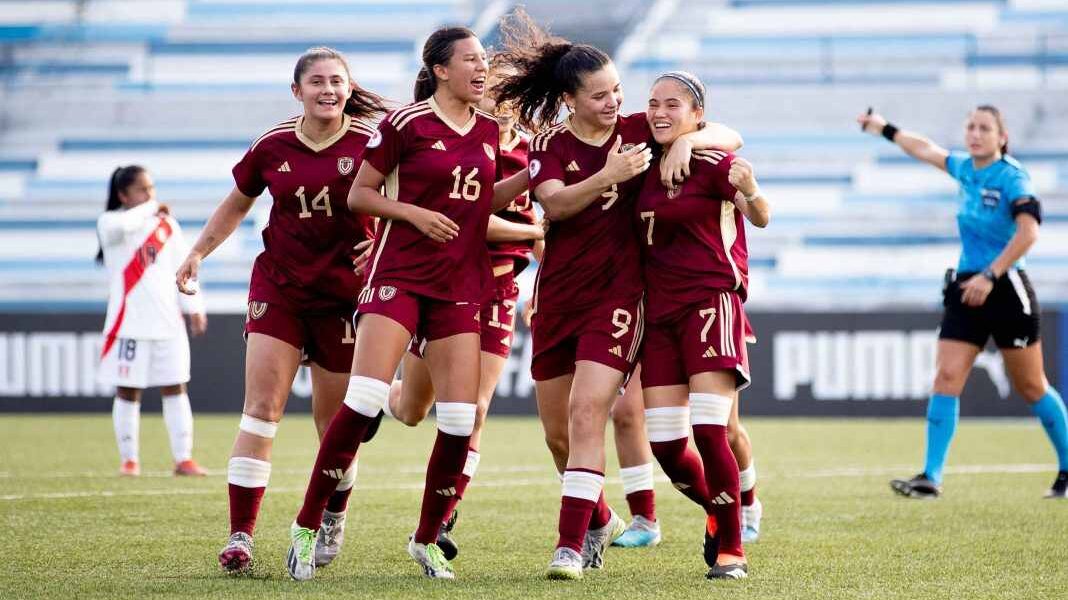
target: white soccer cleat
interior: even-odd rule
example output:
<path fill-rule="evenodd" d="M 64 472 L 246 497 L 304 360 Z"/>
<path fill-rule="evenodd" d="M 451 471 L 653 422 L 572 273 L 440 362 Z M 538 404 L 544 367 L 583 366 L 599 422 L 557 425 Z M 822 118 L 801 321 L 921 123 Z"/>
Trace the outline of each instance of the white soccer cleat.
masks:
<path fill-rule="evenodd" d="M 291 545 L 286 558 L 287 569 L 293 580 L 302 581 L 313 579 L 315 572 L 314 551 L 317 534 L 314 530 L 304 528 L 293 522 L 290 529 L 291 539 Z"/>
<path fill-rule="evenodd" d="M 230 537 L 227 544 L 219 554 L 218 558 L 221 567 L 227 574 L 239 574 L 247 572 L 251 568 L 253 541 L 252 537 L 243 532 L 235 532 Z"/>
<path fill-rule="evenodd" d="M 568 547 L 560 547 L 555 550 L 552 561 L 551 561 L 547 570 L 547 575 L 548 579 L 559 580 L 578 580 L 583 578 L 583 556 Z"/>
<path fill-rule="evenodd" d="M 324 511 L 322 522 L 316 538 L 314 553 L 314 561 L 317 568 L 329 565 L 339 554 L 343 543 L 346 519 L 346 512 L 335 513 L 328 511 Z"/>
<path fill-rule="evenodd" d="M 454 579 L 455 575 L 448 560 L 444 556 L 440 548 L 435 544 L 423 544 L 415 542 L 413 535 L 408 544 L 408 554 L 422 567 L 425 577 L 436 579 Z"/>
<path fill-rule="evenodd" d="M 605 552 L 610 545 L 626 531 L 627 525 L 611 508 L 611 518 L 607 524 L 597 530 L 588 530 L 583 542 L 582 562 L 584 568 L 598 569 L 603 568 Z"/>
<path fill-rule="evenodd" d="M 749 506 L 744 506 L 741 508 L 742 520 L 742 539 L 743 543 L 748 543 L 757 541 L 759 537 L 762 514 L 762 504 L 759 499 L 755 499 L 753 504 Z"/>

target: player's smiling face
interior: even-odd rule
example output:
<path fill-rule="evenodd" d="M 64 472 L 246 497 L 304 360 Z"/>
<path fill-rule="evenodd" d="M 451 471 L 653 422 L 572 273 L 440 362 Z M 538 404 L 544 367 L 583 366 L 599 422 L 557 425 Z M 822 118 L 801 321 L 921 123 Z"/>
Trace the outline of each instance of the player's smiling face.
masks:
<path fill-rule="evenodd" d="M 703 117 L 703 109 L 695 107 L 694 97 L 682 84 L 671 79 L 662 79 L 655 83 L 650 93 L 646 115 L 655 140 L 662 145 L 669 145 L 681 135 L 696 131 Z"/>
<path fill-rule="evenodd" d="M 154 182 L 150 175 L 146 172 L 142 172 L 127 188 L 119 191 L 119 199 L 125 208 L 132 208 L 149 201 L 155 198 L 155 189 Z"/>
<path fill-rule="evenodd" d="M 472 104 L 477 104 L 483 99 L 487 86 L 488 69 L 487 55 L 478 38 L 474 37 L 469 37 L 454 42 L 452 54 L 447 64 L 434 66 L 435 73 L 439 80 L 439 85 L 446 85 L 450 93 L 459 100 Z"/>
<path fill-rule="evenodd" d="M 995 117 L 990 112 L 983 110 L 975 110 L 970 113 L 965 125 L 965 141 L 969 154 L 973 159 L 988 160 L 995 156 L 1003 145 L 1007 143 L 1007 135 L 1001 129 Z"/>
<path fill-rule="evenodd" d="M 293 95 L 303 104 L 305 117 L 328 121 L 340 118 L 343 112 L 344 106 L 353 91 L 345 66 L 336 59 L 329 58 L 315 61 L 301 74 L 300 85 L 292 84 Z"/>
<path fill-rule="evenodd" d="M 612 127 L 616 123 L 623 100 L 622 84 L 614 64 L 609 63 L 600 69 L 586 74 L 582 77 L 582 84 L 573 96 L 567 93 L 563 94 L 565 102 L 574 109 L 574 117 L 591 127 L 603 129 Z"/>

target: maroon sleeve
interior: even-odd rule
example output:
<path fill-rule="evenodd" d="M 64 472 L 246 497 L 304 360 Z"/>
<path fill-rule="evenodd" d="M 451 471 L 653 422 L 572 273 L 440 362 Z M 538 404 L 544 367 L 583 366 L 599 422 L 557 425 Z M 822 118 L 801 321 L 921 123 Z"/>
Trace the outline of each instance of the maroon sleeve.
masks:
<path fill-rule="evenodd" d="M 559 140 L 560 136 L 555 136 L 546 143 L 544 139 L 535 138 L 535 142 L 531 143 L 530 147 L 528 167 L 530 178 L 530 191 L 534 190 L 542 183 L 549 180 L 565 181 L 565 162 L 560 155 L 561 147 Z"/>
<path fill-rule="evenodd" d="M 712 167 L 709 180 L 713 198 L 729 201 L 733 200 L 737 190 L 729 181 L 729 173 L 730 167 L 735 157 L 733 153 L 724 153 L 727 155 L 715 165 L 708 165 Z"/>
<path fill-rule="evenodd" d="M 256 198 L 262 194 L 267 185 L 262 176 L 261 163 L 260 157 L 263 152 L 261 143 L 249 149 L 240 161 L 233 167 L 232 172 L 236 186 L 241 193 L 252 198 Z"/>
<path fill-rule="evenodd" d="M 382 120 L 375 133 L 368 142 L 362 158 L 381 173 L 388 176 L 398 165 L 405 145 L 403 135 L 395 129 L 389 118 Z"/>

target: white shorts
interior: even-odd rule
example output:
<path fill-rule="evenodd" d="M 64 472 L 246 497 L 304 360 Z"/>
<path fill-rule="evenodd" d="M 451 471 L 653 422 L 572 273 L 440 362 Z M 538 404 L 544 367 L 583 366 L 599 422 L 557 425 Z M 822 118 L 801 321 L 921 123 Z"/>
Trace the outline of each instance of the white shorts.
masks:
<path fill-rule="evenodd" d="M 143 389 L 187 383 L 190 379 L 190 353 L 187 335 L 182 335 L 171 339 L 153 340 L 126 338 L 117 339 L 107 355 L 103 357 L 98 373 L 98 381 L 109 386 Z"/>

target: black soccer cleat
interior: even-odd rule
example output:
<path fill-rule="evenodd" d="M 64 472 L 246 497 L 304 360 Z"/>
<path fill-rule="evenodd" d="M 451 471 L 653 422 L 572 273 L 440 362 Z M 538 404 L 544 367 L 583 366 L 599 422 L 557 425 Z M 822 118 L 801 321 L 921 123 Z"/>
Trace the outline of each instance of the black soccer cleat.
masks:
<path fill-rule="evenodd" d="M 708 567 L 713 568 L 715 567 L 719 549 L 719 543 L 718 536 L 710 535 L 706 530 L 704 535 L 703 556 L 705 562 Z"/>
<path fill-rule="evenodd" d="M 458 516 L 458 510 L 454 509 L 448 520 L 439 528 L 436 544 L 441 550 L 445 558 L 450 561 L 454 559 L 458 554 L 458 546 L 452 538 L 450 534 L 454 527 Z"/>
<path fill-rule="evenodd" d="M 745 579 L 748 575 L 748 567 L 744 562 L 739 564 L 717 565 L 713 565 L 706 575 L 706 579 Z"/>
<path fill-rule="evenodd" d="M 1050 489 L 1044 497 L 1051 499 L 1064 499 L 1068 498 L 1068 471 L 1063 470 L 1058 472 L 1058 474 Z"/>
<path fill-rule="evenodd" d="M 908 480 L 895 479 L 891 481 L 890 485 L 893 490 L 900 495 L 908 498 L 919 499 L 936 499 L 941 495 L 942 491 L 941 486 L 932 480 L 925 473 L 921 473 Z"/>
<path fill-rule="evenodd" d="M 380 410 L 375 418 L 374 418 L 365 431 L 361 443 L 366 443 L 371 441 L 377 433 L 384 417 L 384 411 Z"/>

